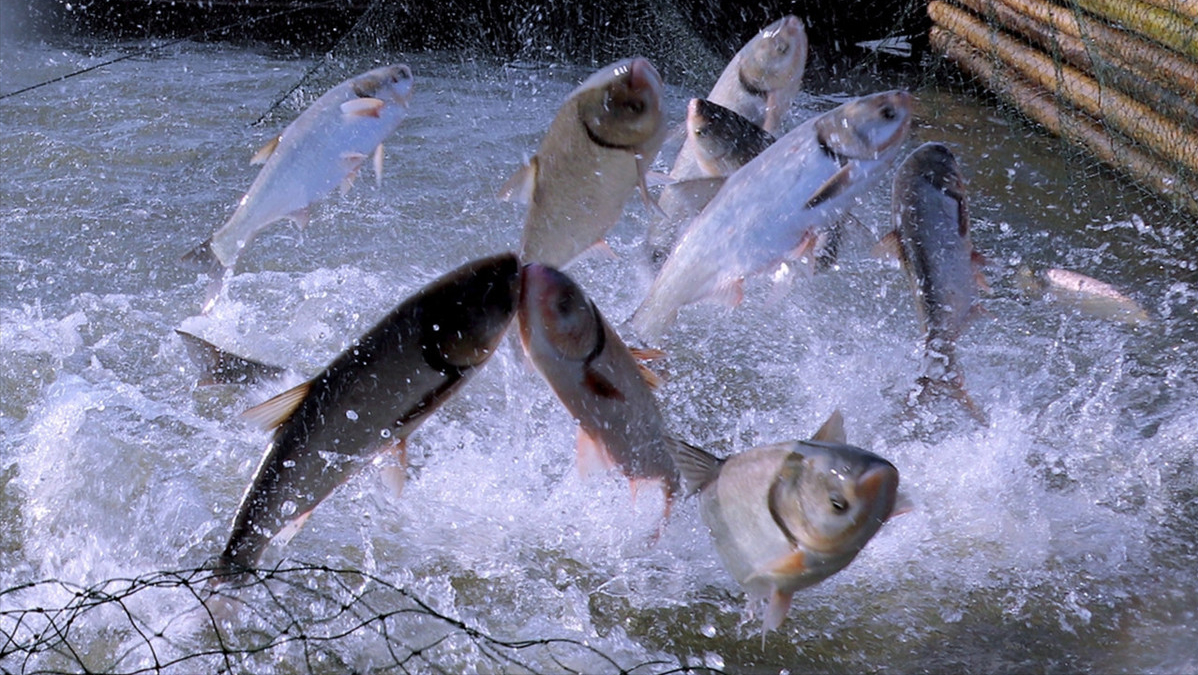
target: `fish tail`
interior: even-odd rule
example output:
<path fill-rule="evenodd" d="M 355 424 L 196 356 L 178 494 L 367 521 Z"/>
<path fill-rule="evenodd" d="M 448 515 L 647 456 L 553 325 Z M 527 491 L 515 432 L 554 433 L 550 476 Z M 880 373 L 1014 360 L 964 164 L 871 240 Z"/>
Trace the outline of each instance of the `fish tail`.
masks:
<path fill-rule="evenodd" d="M 917 383 L 920 389 L 919 400 L 922 404 L 932 395 L 946 396 L 960 402 L 973 419 L 983 426 L 989 426 L 988 418 L 985 412 L 972 398 L 965 389 L 963 379 L 959 376 L 943 379 L 924 376 L 920 378 Z"/>
<path fill-rule="evenodd" d="M 651 289 L 650 294 L 628 321 L 628 325 L 637 336 L 643 340 L 650 342 L 659 340 L 667 327 L 676 319 L 678 308 L 666 304 L 655 290 Z"/>
<path fill-rule="evenodd" d="M 213 239 L 209 238 L 181 257 L 181 261 L 186 267 L 218 277 L 223 274 L 224 266 L 216 255 L 211 243 Z"/>

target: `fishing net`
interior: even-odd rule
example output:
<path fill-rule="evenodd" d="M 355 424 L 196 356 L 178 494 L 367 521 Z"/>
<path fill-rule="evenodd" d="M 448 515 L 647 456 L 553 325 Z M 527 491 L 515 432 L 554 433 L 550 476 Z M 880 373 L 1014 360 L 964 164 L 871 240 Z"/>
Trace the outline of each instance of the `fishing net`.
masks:
<path fill-rule="evenodd" d="M 253 572 L 248 579 L 213 589 L 209 570 L 158 571 L 133 578 L 111 579 L 86 587 L 59 580 L 45 580 L 0 590 L 0 673 L 60 673 L 161 674 L 274 672 L 279 673 L 426 672 L 583 673 L 605 672 L 634 674 L 715 673 L 719 670 L 660 661 L 641 663 L 622 662 L 583 641 L 570 638 L 504 639 L 443 612 L 403 587 L 361 570 L 297 564 Z M 42 605 L 49 596 L 61 600 L 50 608 Z"/>

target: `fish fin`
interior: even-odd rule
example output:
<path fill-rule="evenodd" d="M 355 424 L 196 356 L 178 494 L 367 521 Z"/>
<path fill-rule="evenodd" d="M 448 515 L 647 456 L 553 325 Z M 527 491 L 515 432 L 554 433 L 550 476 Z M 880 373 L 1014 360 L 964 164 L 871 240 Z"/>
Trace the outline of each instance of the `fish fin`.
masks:
<path fill-rule="evenodd" d="M 892 230 L 885 235 L 872 247 L 870 252 L 873 257 L 885 260 L 901 260 L 901 242 L 898 230 Z"/>
<path fill-rule="evenodd" d="M 605 239 L 600 239 L 585 250 L 579 255 L 591 255 L 596 254 L 601 256 L 606 259 L 615 261 L 620 258 L 610 246 Z"/>
<path fill-rule="evenodd" d="M 340 110 L 345 117 L 371 117 L 376 118 L 380 117 L 380 112 L 385 105 L 384 101 L 380 99 L 371 97 L 362 97 L 343 102 L 340 106 Z"/>
<path fill-rule="evenodd" d="M 251 157 L 250 164 L 255 165 L 264 164 L 275 151 L 281 139 L 280 134 L 269 141 L 264 145 Z"/>
<path fill-rule="evenodd" d="M 765 113 L 761 128 L 765 131 L 772 133 L 780 127 L 782 118 L 787 111 L 780 104 L 780 97 L 778 91 L 771 91 L 766 94 Z"/>
<path fill-rule="evenodd" d="M 992 294 L 993 290 L 982 271 L 979 267 L 975 267 L 974 272 L 974 280 L 980 291 L 986 294 Z M 975 251 L 973 255 L 979 255 Z"/>
<path fill-rule="evenodd" d="M 381 142 L 376 148 L 373 155 L 372 167 L 374 171 L 376 182 L 376 187 L 381 188 L 383 175 L 384 161 L 384 146 Z"/>
<path fill-rule="evenodd" d="M 311 515 L 314 509 L 310 509 L 289 520 L 272 539 L 277 545 L 286 545 L 301 529 Z"/>
<path fill-rule="evenodd" d="M 660 375 L 648 367 L 645 363 L 638 361 L 637 366 L 638 373 L 642 379 L 650 389 L 655 390 L 660 388 L 663 382 Z"/>
<path fill-rule="evenodd" d="M 684 493 L 688 495 L 696 493 L 701 490 L 717 478 L 723 464 L 722 460 L 697 447 L 673 438 L 667 438 L 667 447 L 688 488 Z"/>
<path fill-rule="evenodd" d="M 580 426 L 578 432 L 576 444 L 576 464 L 580 475 L 585 477 L 597 472 L 608 471 L 616 465 L 602 440 L 588 432 Z"/>
<path fill-rule="evenodd" d="M 539 161 L 535 155 L 512 175 L 499 191 L 498 198 L 502 201 L 509 201 L 524 204 L 532 204 L 535 192 Z"/>
<path fill-rule="evenodd" d="M 915 505 L 908 495 L 900 491 L 896 496 L 896 501 L 888 518 L 889 519 L 909 513 L 915 510 Z"/>
<path fill-rule="evenodd" d="M 805 204 L 803 208 L 812 209 L 844 192 L 851 184 L 851 171 L 854 164 L 850 162 L 842 167 L 812 194 Z"/>
<path fill-rule="evenodd" d="M 846 436 L 842 412 L 838 409 L 832 412 L 828 418 L 812 438 L 812 440 L 843 444 L 847 444 Z"/>
<path fill-rule="evenodd" d="M 396 497 L 401 496 L 406 484 L 408 463 L 406 445 L 406 438 L 401 438 L 384 451 L 394 456 L 395 463 L 390 463 L 382 467 L 380 474 L 381 479 L 384 485 L 389 488 Z"/>
<path fill-rule="evenodd" d="M 771 631 L 777 630 L 785 619 L 789 611 L 793 596 L 793 592 L 788 593 L 775 589 L 770 596 L 766 610 L 763 625 L 763 634 L 762 638 L 764 647 L 765 634 Z"/>
<path fill-rule="evenodd" d="M 358 152 L 345 152 L 340 155 L 340 160 L 343 168 L 352 174 L 354 174 L 358 171 L 368 158 L 368 155 Z"/>
<path fill-rule="evenodd" d="M 601 397 L 621 401 L 625 400 L 623 393 L 609 380 L 589 366 L 584 369 L 584 379 L 583 383 L 584 387 L 593 393 Z"/>
<path fill-rule="evenodd" d="M 212 239 L 209 238 L 182 256 L 180 260 L 183 265 L 198 271 L 203 272 L 214 278 L 221 278 L 225 269 L 212 248 Z"/>
<path fill-rule="evenodd" d="M 669 217 L 655 199 L 650 195 L 646 177 L 647 172 L 647 167 L 642 167 L 642 159 L 639 154 L 637 157 L 637 165 L 639 177 L 637 184 L 641 195 L 643 203 L 647 211 L 655 214 L 659 217 Z"/>
<path fill-rule="evenodd" d="M 243 412 L 240 416 L 248 422 L 256 425 L 265 430 L 271 430 L 277 428 L 289 419 L 307 396 L 311 387 L 311 380 L 283 392 Z"/>
<path fill-rule="evenodd" d="M 644 178 L 645 184 L 649 187 L 662 187 L 676 183 L 677 179 L 668 174 L 656 170 L 646 171 Z"/>
<path fill-rule="evenodd" d="M 639 361 L 647 362 L 665 359 L 668 355 L 667 352 L 661 349 L 644 347 L 631 347 L 629 350 L 633 357 Z"/>
<path fill-rule="evenodd" d="M 743 287 L 744 283 L 744 278 L 737 278 L 735 280 L 721 284 L 714 291 L 711 296 L 714 300 L 730 308 L 735 308 L 743 301 L 744 293 Z"/>
<path fill-rule="evenodd" d="M 788 258 L 801 264 L 797 266 L 802 269 L 806 278 L 810 278 L 815 275 L 817 260 L 816 249 L 819 243 L 819 236 L 809 227 L 803 232 L 797 245 L 790 253 Z"/>
<path fill-rule="evenodd" d="M 302 230 L 306 229 L 311 219 L 311 212 L 309 207 L 304 207 L 286 215 L 295 222 L 298 227 Z"/>
<path fill-rule="evenodd" d="M 964 387 L 963 379 L 958 375 L 950 379 L 942 379 L 926 377 L 920 377 L 920 383 L 922 390 L 921 394 L 935 393 L 947 396 L 960 402 L 973 419 L 984 427 L 989 427 L 989 421 L 983 409 L 973 400 Z"/>
<path fill-rule="evenodd" d="M 244 358 L 223 350 L 205 339 L 180 329 L 174 331 L 181 337 L 190 358 L 202 368 L 204 374 L 196 381 L 197 386 L 206 386 L 220 384 L 242 384 L 254 382 L 279 375 L 285 369 Z"/>

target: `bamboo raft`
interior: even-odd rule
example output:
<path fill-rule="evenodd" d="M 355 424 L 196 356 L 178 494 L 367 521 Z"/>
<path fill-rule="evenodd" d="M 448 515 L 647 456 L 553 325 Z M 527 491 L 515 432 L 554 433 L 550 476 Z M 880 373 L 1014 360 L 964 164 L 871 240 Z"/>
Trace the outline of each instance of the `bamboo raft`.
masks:
<path fill-rule="evenodd" d="M 1101 161 L 1198 216 L 1198 0 L 930 0 L 927 11 L 933 23 L 930 45 L 1045 129 L 1086 150 Z"/>

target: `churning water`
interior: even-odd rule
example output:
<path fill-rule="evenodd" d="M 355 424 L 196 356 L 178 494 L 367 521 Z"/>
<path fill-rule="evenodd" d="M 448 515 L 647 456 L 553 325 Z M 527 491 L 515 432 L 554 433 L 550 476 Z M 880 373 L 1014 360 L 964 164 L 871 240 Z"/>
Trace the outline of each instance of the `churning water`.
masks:
<path fill-rule="evenodd" d="M 991 420 L 982 428 L 949 401 L 910 415 L 904 404 L 920 365 L 921 343 L 910 290 L 900 269 L 868 257 L 869 240 L 888 227 L 889 183 L 874 187 L 854 213 L 872 236 L 853 226 L 840 267 L 824 275 L 752 283 L 742 307 L 688 306 L 664 346 L 670 355 L 660 401 L 675 434 L 721 455 L 811 434 L 836 407 L 845 414 L 849 440 L 894 461 L 916 509 L 889 522 L 848 569 L 797 596 L 782 630 L 760 639 L 760 612 L 721 567 L 692 499 L 680 503 L 658 537 L 661 496 L 643 489 L 635 503 L 619 477 L 576 474 L 573 422 L 510 338 L 484 369 L 409 439 L 410 479 L 399 497 L 373 467 L 337 491 L 288 545 L 271 549 L 262 564 L 281 570 L 208 614 L 198 601 L 204 577 L 188 574 L 218 554 L 268 436 L 240 422 L 238 413 L 316 372 L 385 313 L 430 280 L 469 260 L 518 246 L 522 211 L 493 197 L 536 144 L 560 102 L 587 69 L 475 61 L 453 53 L 409 56 L 416 81 L 410 115 L 390 141 L 381 189 L 366 175 L 350 193 L 320 203 L 306 232 L 279 222 L 252 243 L 210 315 L 198 314 L 206 282 L 176 260 L 224 221 L 257 172 L 247 161 L 289 118 L 251 125 L 304 74 L 311 62 L 233 46 L 182 43 L 0 102 L 0 671 L 178 672 L 565 671 L 649 673 L 699 665 L 736 672 L 1192 672 L 1198 669 L 1198 281 L 1194 222 L 1150 200 L 959 89 L 922 85 L 910 148 L 930 139 L 949 142 L 969 179 L 975 244 L 990 259 L 988 313 L 967 329 L 959 348 L 968 388 Z M 652 280 L 642 241 L 649 215 L 635 198 L 609 241 L 618 258 L 588 257 L 568 268 L 614 325 L 626 320 Z M 1148 310 L 1153 322 L 1135 327 L 1106 321 L 1018 292 L 1015 272 L 1021 266 L 1070 268 L 1118 285 Z M 0 55 L 0 94 L 143 48 L 146 44 L 90 45 L 86 49 L 10 43 Z M 283 380 L 249 386 L 195 387 L 198 371 L 174 331 L 179 326 L 245 356 L 291 367 Z M 869 83 L 828 79 L 800 100 L 790 125 L 861 92 L 896 86 L 881 74 Z M 680 124 L 690 90 L 668 88 L 670 121 Z"/>

